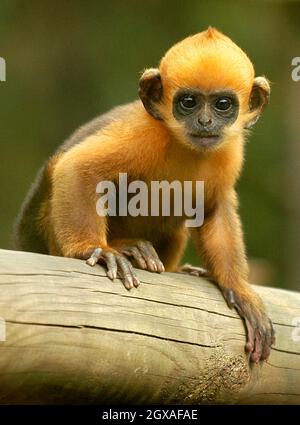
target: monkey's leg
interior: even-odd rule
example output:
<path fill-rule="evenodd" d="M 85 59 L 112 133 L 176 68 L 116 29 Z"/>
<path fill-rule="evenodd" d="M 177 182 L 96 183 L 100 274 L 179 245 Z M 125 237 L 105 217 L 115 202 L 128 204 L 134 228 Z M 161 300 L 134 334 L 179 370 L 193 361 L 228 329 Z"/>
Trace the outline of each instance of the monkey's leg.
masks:
<path fill-rule="evenodd" d="M 192 229 L 193 238 L 199 253 L 204 259 L 210 274 L 221 290 L 230 308 L 236 308 L 236 309 L 245 322 L 247 333 L 246 351 L 250 352 L 250 357 L 252 361 L 256 362 L 267 359 L 270 354 L 270 350 L 275 341 L 273 326 L 265 311 L 264 306 L 259 296 L 255 293 L 247 282 L 248 276 L 248 269 L 247 265 L 240 221 L 236 209 L 236 204 L 235 193 L 232 191 L 223 198 L 216 207 L 215 211 L 209 216 L 202 227 Z"/>
<path fill-rule="evenodd" d="M 153 272 L 161 273 L 165 270 L 164 266 L 158 255 L 151 242 L 145 240 L 135 239 L 122 239 L 118 240 L 112 240 L 109 245 L 130 259 L 136 267 Z"/>

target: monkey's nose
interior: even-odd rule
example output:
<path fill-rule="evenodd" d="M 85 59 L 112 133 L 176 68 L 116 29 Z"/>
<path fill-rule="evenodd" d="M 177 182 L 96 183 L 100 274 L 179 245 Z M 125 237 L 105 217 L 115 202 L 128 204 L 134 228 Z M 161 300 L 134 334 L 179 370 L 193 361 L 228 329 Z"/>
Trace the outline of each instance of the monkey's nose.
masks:
<path fill-rule="evenodd" d="M 198 122 L 201 126 L 206 127 L 210 126 L 212 124 L 212 120 L 211 118 L 207 118 L 207 119 L 199 117 L 198 120 Z"/>

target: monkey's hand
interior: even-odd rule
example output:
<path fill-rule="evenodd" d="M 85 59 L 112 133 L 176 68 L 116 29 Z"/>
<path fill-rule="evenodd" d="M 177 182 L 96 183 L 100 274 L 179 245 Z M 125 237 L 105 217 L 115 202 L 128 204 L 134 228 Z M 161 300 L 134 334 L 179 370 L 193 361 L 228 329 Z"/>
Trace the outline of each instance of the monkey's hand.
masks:
<path fill-rule="evenodd" d="M 159 257 L 151 242 L 143 240 L 133 239 L 129 239 L 127 240 L 117 240 L 111 242 L 111 246 L 124 255 L 132 262 L 135 267 L 153 272 L 160 273 L 165 271 L 164 266 Z"/>
<path fill-rule="evenodd" d="M 87 258 L 86 263 L 94 267 L 97 263 L 101 263 L 105 265 L 107 269 L 107 276 L 113 281 L 118 275 L 121 279 L 126 289 L 130 290 L 131 288 L 139 286 L 140 282 L 134 270 L 132 265 L 128 259 L 124 257 L 121 253 L 109 247 L 102 248 L 98 247 L 89 252 L 85 257 Z"/>
<path fill-rule="evenodd" d="M 247 284 L 242 286 L 242 290 L 237 291 L 219 286 L 227 303 L 230 308 L 235 308 L 238 312 L 240 316 L 244 319 L 246 327 L 247 335 L 246 351 L 250 353 L 250 359 L 254 362 L 258 362 L 261 360 L 266 360 L 270 354 L 271 347 L 275 342 L 275 335 L 272 323 L 266 314 L 265 309 L 261 300 Z M 185 264 L 178 269 L 178 272 L 200 277 L 210 277 L 209 273 L 206 269 Z"/>
<path fill-rule="evenodd" d="M 249 286 L 245 284 L 241 290 L 235 291 L 234 289 L 221 287 L 220 288 L 229 307 L 236 309 L 245 322 L 247 334 L 247 342 L 245 347 L 246 351 L 250 353 L 250 360 L 257 363 L 261 360 L 267 360 L 270 354 L 271 347 L 275 342 L 275 334 L 272 323 L 267 315 L 263 304 L 259 296 L 253 292 Z"/>

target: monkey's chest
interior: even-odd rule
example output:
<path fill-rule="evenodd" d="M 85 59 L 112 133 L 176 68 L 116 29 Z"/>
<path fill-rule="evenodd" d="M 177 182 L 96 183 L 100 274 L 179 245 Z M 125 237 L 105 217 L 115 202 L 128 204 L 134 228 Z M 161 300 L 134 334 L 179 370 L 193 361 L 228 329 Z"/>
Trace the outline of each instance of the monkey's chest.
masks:
<path fill-rule="evenodd" d="M 132 238 L 149 240 L 154 243 L 174 233 L 178 229 L 183 226 L 185 219 L 184 217 L 176 216 L 140 216 L 134 217 L 130 216 L 122 217 L 108 217 L 109 240 L 118 239 L 125 239 Z"/>
<path fill-rule="evenodd" d="M 172 181 L 172 176 L 167 173 L 160 174 L 150 181 L 142 178 L 134 180 L 132 176 L 120 175 L 115 189 L 106 197 L 108 210 L 108 239 L 141 238 L 154 242 L 173 234 L 185 224 L 189 227 L 197 227 L 203 224 L 205 213 L 205 205 L 210 196 L 212 189 L 212 182 L 217 180 L 204 170 L 198 174 L 196 179 L 189 178 L 189 171 L 185 172 L 185 177 Z"/>

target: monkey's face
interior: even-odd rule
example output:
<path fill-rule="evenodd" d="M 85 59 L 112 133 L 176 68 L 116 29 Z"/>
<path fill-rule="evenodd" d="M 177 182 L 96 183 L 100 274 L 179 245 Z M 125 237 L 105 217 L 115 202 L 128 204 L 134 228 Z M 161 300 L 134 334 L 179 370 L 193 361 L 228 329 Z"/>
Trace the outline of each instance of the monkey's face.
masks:
<path fill-rule="evenodd" d="M 152 68 L 145 70 L 140 80 L 139 95 L 146 109 L 153 118 L 163 121 L 176 140 L 195 150 L 207 150 L 217 148 L 222 144 L 242 135 L 245 128 L 250 128 L 257 121 L 268 102 L 270 87 L 268 81 L 263 77 L 255 77 L 253 65 L 245 53 L 227 37 L 211 27 L 206 31 L 187 38 L 170 49 L 162 59 L 158 69 Z"/>
<path fill-rule="evenodd" d="M 174 117 L 178 122 L 183 130 L 183 138 L 196 147 L 208 149 L 216 146 L 222 142 L 225 128 L 231 126 L 237 119 L 239 112 L 239 103 L 238 98 L 234 92 L 229 90 L 215 91 L 211 93 L 204 93 L 195 89 L 179 89 L 176 93 L 173 99 L 172 111 Z"/>

